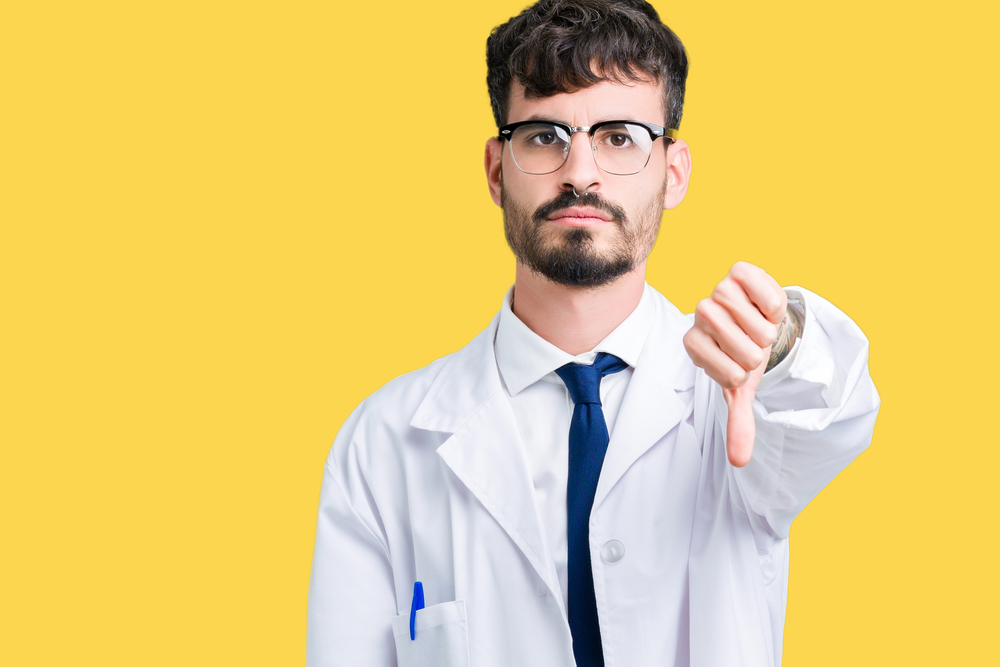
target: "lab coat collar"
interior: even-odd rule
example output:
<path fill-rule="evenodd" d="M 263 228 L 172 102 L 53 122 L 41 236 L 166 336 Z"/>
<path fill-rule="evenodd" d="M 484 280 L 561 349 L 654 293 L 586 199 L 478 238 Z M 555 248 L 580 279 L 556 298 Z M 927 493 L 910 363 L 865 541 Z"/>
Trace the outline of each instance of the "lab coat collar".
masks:
<path fill-rule="evenodd" d="M 493 344 L 499 320 L 499 312 L 487 327 L 463 348 L 448 357 L 442 370 L 434 381 L 410 422 L 411 427 L 440 432 L 453 433 L 498 392 L 503 391 L 493 349 Z"/>

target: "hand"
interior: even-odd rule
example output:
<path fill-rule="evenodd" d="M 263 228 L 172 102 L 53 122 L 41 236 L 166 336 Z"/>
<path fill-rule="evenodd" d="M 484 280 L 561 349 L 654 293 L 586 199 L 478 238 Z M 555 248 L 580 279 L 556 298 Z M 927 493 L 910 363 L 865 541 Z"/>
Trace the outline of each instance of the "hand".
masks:
<path fill-rule="evenodd" d="M 768 365 L 772 344 L 777 339 L 779 325 L 786 318 L 787 298 L 784 291 L 773 278 L 757 266 L 744 262 L 736 262 L 722 281 L 715 288 L 711 296 L 699 302 L 696 309 L 694 326 L 685 334 L 684 345 L 693 362 L 721 386 L 728 406 L 727 453 L 731 464 L 738 467 L 746 465 L 751 458 L 755 434 L 752 406 L 756 390 Z"/>

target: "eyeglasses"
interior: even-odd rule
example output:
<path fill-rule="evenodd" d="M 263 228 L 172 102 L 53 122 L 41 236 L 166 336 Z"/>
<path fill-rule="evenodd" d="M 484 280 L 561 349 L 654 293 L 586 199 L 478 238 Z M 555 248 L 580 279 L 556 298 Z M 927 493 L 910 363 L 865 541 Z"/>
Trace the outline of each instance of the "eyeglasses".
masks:
<path fill-rule="evenodd" d="M 641 172 L 648 162 L 655 139 L 662 137 L 672 143 L 677 138 L 677 130 L 635 121 L 604 121 L 588 127 L 573 127 L 566 124 L 552 121 L 532 121 L 515 122 L 499 129 L 499 139 L 509 141 L 512 160 L 520 171 L 530 174 L 539 175 L 551 173 L 561 168 L 568 158 L 571 146 L 571 136 L 577 132 L 586 132 L 590 135 L 592 149 L 597 165 L 607 173 L 615 175 L 631 175 Z"/>

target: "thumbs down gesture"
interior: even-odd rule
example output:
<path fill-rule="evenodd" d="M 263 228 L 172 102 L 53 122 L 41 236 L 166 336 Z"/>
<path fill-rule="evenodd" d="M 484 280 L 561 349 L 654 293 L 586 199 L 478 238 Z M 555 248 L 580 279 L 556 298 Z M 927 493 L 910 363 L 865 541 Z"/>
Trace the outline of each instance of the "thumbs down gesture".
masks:
<path fill-rule="evenodd" d="M 792 309 L 788 309 L 786 293 L 771 276 L 757 266 L 737 261 L 709 297 L 697 303 L 694 326 L 685 334 L 684 345 L 693 362 L 722 387 L 728 407 L 727 452 L 730 463 L 738 468 L 746 465 L 752 456 L 755 428 L 752 406 L 757 388 L 765 372 L 779 363 L 788 354 L 802 329 L 802 318 Z"/>

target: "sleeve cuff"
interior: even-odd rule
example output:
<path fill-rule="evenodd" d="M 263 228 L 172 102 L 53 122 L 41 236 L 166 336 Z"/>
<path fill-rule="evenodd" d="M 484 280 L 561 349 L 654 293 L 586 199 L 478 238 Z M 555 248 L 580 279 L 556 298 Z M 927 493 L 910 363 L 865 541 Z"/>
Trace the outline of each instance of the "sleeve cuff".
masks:
<path fill-rule="evenodd" d="M 795 340 L 793 347 L 782 361 L 773 368 L 765 372 L 758 387 L 758 391 L 765 391 L 791 375 L 791 369 L 796 359 L 803 340 L 810 328 L 809 321 L 811 314 L 811 310 L 807 305 L 804 295 L 797 288 L 783 288 L 789 301 L 797 301 L 805 314 L 801 336 Z"/>

